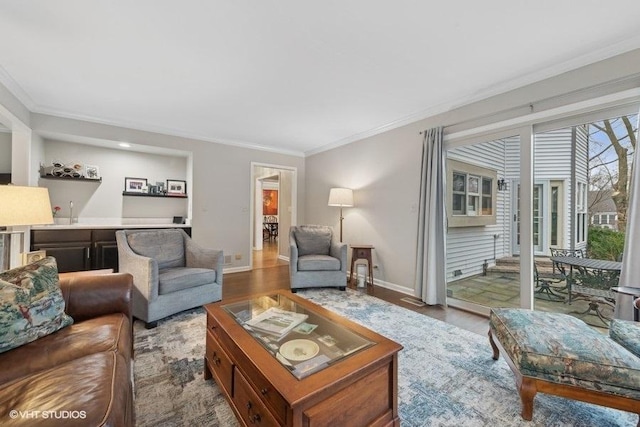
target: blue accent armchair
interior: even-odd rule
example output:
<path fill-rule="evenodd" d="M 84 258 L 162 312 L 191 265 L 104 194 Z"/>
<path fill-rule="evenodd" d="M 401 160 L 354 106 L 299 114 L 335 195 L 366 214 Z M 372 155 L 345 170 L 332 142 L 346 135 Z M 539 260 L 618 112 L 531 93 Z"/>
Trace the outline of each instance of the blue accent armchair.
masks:
<path fill-rule="evenodd" d="M 223 271 L 224 256 L 221 250 L 206 249 L 199 246 L 181 229 L 126 230 L 116 231 L 119 261 L 119 271 L 129 273 L 133 276 L 133 316 L 145 322 L 147 327 L 154 327 L 157 320 L 185 310 L 222 299 Z"/>
<path fill-rule="evenodd" d="M 290 251 L 289 269 L 290 273 L 290 282 L 292 293 L 302 288 L 321 287 L 337 287 L 342 290 L 346 289 L 347 273 L 347 244 L 334 242 L 332 227 L 317 225 L 291 226 L 289 235 Z"/>

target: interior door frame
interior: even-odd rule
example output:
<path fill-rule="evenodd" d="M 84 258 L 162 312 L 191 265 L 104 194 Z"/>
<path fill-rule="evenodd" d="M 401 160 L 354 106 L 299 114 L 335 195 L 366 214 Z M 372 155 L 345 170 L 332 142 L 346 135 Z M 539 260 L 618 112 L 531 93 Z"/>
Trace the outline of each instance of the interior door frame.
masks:
<path fill-rule="evenodd" d="M 263 229 L 257 230 L 256 221 L 256 210 L 257 201 L 256 181 L 261 178 L 255 173 L 257 167 L 273 169 L 280 171 L 292 172 L 291 192 L 290 197 L 291 203 L 290 220 L 292 225 L 297 225 L 297 186 L 298 174 L 297 167 L 257 162 L 252 161 L 250 171 L 250 181 L 251 185 L 250 192 L 250 210 L 249 221 L 250 225 L 249 242 L 249 269 L 253 271 L 253 253 L 255 233 L 262 232 Z M 280 249 L 280 236 L 278 239 L 278 253 Z M 279 206 L 279 217 L 283 210 Z M 288 232 L 283 235 L 289 236 Z M 278 200 L 283 200 L 280 196 Z M 278 230 L 280 235 L 282 230 Z"/>

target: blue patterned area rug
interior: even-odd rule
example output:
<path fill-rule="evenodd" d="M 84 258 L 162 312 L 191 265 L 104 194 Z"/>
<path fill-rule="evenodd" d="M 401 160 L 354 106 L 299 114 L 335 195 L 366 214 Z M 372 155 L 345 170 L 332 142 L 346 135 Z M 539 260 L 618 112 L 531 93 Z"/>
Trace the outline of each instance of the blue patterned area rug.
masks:
<path fill-rule="evenodd" d="M 636 426 L 637 415 L 542 394 L 536 396 L 533 422 L 523 421 L 520 417 L 520 403 L 513 375 L 503 358 L 494 362 L 487 338 L 352 290 L 312 289 L 297 292 L 301 296 L 369 328 L 403 345 L 399 358 L 399 413 L 403 427 L 428 426 L 520 426 L 524 427 L 541 426 Z M 195 309 L 160 321 L 157 328 L 146 331 L 139 321 L 134 326 L 135 342 L 136 426 L 238 426 L 235 417 L 214 382 L 203 380 L 206 320 L 203 309 Z"/>

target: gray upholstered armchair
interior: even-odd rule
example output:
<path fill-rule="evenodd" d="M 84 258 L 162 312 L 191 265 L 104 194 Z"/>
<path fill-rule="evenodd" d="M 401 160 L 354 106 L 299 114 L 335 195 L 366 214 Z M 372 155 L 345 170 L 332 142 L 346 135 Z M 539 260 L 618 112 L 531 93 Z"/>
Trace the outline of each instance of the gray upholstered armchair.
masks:
<path fill-rule="evenodd" d="M 338 287 L 345 291 L 347 276 L 346 272 L 347 266 L 347 244 L 333 241 L 333 232 L 331 227 L 316 225 L 291 226 L 289 235 L 290 247 L 290 257 L 289 264 L 291 289 L 294 293 L 299 288 L 322 287 Z"/>
<path fill-rule="evenodd" d="M 133 316 L 145 322 L 147 327 L 154 327 L 157 320 L 178 312 L 208 303 L 221 300 L 223 279 L 223 254 L 221 250 L 204 249 L 199 246 L 181 229 L 156 229 L 152 230 L 122 230 L 116 232 L 119 260 L 119 271 L 132 274 L 134 283 L 133 302 Z"/>

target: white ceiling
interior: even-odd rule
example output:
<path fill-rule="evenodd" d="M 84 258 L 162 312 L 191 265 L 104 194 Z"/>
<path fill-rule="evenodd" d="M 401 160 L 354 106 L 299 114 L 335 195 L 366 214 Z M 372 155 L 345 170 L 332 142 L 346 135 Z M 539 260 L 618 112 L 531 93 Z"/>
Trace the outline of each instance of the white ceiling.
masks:
<path fill-rule="evenodd" d="M 640 0 L 536 0 L 435 1 L 405 0 L 91 0 L 0 0 L 0 81 L 32 111 L 226 143 L 240 144 L 291 153 L 311 153 L 347 142 L 640 47 Z"/>

